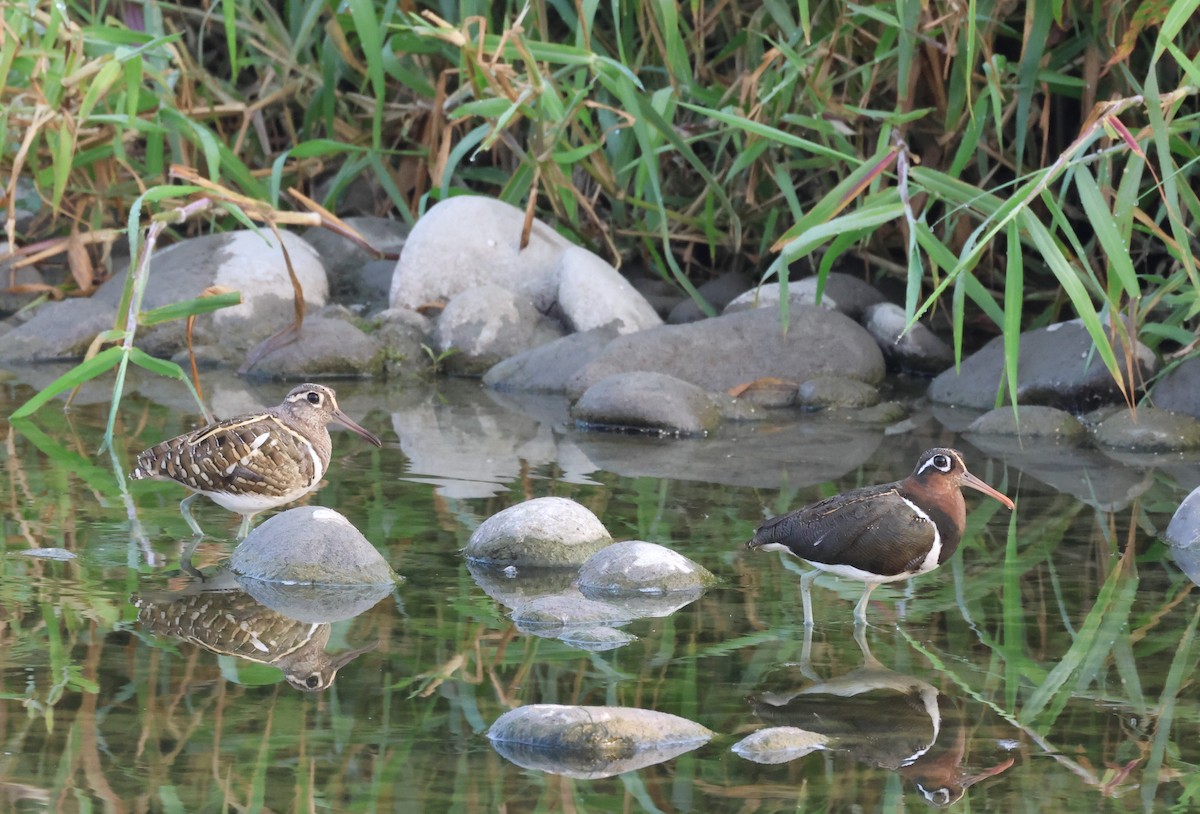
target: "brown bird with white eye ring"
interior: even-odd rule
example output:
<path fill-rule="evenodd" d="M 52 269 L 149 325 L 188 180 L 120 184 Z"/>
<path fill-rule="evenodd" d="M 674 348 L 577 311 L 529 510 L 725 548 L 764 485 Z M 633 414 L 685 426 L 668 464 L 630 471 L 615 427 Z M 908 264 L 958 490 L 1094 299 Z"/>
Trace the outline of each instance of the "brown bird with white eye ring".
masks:
<path fill-rule="evenodd" d="M 897 482 L 852 490 L 764 522 L 746 545 L 749 549 L 784 550 L 816 568 L 800 578 L 805 625 L 813 625 L 810 590 L 811 583 L 821 571 L 865 582 L 864 592 L 855 609 L 855 624 L 865 624 L 868 598 L 877 585 L 909 578 L 935 569 L 953 555 L 961 541 L 966 522 L 965 504 L 961 488 L 966 486 L 987 494 L 1012 510 L 1013 501 L 969 472 L 959 451 L 948 448 L 934 448 L 923 453 L 911 475 Z"/>
<path fill-rule="evenodd" d="M 329 464 L 332 445 L 327 424 L 337 421 L 379 448 L 381 441 L 342 412 L 330 387 L 309 383 L 294 388 L 279 406 L 215 423 L 158 444 L 140 453 L 129 478 L 173 480 L 195 492 L 180 502 L 182 514 L 197 538 L 203 534 L 190 512 L 190 506 L 201 494 L 243 517 L 237 539 L 245 538 L 256 514 L 294 501 L 317 488 Z"/>

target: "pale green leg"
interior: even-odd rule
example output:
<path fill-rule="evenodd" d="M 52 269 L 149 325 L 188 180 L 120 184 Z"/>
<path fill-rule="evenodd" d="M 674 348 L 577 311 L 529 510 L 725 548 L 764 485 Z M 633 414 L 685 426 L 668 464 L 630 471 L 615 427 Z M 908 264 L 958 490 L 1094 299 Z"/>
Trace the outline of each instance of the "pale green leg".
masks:
<path fill-rule="evenodd" d="M 874 589 L 878 587 L 879 583 L 875 582 L 868 582 L 865 585 L 863 594 L 855 608 L 854 616 L 856 625 L 866 625 L 866 610 L 869 598 Z"/>
<path fill-rule="evenodd" d="M 812 570 L 803 574 L 801 578 L 801 594 L 805 628 L 811 628 L 814 624 L 814 620 L 811 599 L 811 585 L 820 572 L 816 570 Z"/>
<path fill-rule="evenodd" d="M 239 541 L 245 539 L 249 532 L 251 527 L 251 522 L 255 514 L 251 514 L 243 515 L 241 524 L 236 539 Z"/>
<path fill-rule="evenodd" d="M 197 522 L 191 514 L 190 509 L 191 504 L 202 495 L 196 491 L 181 501 L 180 508 L 182 514 L 185 520 L 197 538 L 202 537 L 203 533 Z"/>

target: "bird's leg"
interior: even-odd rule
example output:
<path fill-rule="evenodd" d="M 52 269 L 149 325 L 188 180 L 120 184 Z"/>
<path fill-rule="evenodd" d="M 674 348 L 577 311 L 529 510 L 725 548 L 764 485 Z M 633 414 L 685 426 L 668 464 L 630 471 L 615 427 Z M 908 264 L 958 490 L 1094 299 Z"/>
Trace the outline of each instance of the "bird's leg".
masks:
<path fill-rule="evenodd" d="M 181 570 L 193 577 L 198 579 L 204 582 L 204 577 L 203 573 L 194 567 L 191 562 L 191 557 L 203 536 L 195 536 L 190 540 L 181 554 L 180 559 L 180 566 Z"/>
<path fill-rule="evenodd" d="M 864 661 L 864 667 L 869 668 L 882 668 L 883 666 L 873 655 L 870 649 L 866 636 L 866 625 L 855 620 L 854 638 L 861 651 Z"/>
<path fill-rule="evenodd" d="M 191 504 L 200 496 L 200 492 L 194 492 L 182 500 L 180 504 L 181 513 L 196 538 L 202 537 L 203 533 L 197 522 L 191 514 L 190 509 Z"/>
<path fill-rule="evenodd" d="M 854 616 L 856 626 L 861 625 L 865 626 L 867 624 L 866 619 L 866 610 L 869 598 L 874 589 L 881 583 L 873 582 L 866 582 L 863 594 L 855 608 Z"/>
<path fill-rule="evenodd" d="M 241 524 L 237 536 L 238 541 L 244 540 L 250 531 L 251 521 L 256 514 L 252 513 L 243 515 Z"/>
<path fill-rule="evenodd" d="M 800 582 L 802 603 L 804 618 L 804 623 L 806 628 L 810 628 L 814 625 L 811 598 L 811 585 L 820 572 L 816 570 L 810 570 L 803 574 Z"/>

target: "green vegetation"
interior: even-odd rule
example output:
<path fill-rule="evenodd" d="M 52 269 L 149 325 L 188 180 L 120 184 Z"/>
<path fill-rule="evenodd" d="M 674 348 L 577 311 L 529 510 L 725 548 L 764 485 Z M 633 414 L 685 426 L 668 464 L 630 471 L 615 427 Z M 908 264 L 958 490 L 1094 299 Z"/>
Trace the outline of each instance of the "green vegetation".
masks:
<path fill-rule="evenodd" d="M 491 195 L 529 209 L 613 260 L 667 276 L 688 292 L 708 275 L 736 268 L 780 279 L 842 267 L 902 283 L 910 318 L 945 311 L 959 352 L 971 332 L 1005 334 L 1011 387 L 1020 329 L 1078 316 L 1131 404 L 1139 384 L 1129 344 L 1135 336 L 1172 360 L 1195 351 L 1200 292 L 1196 247 L 1200 95 L 1200 0 L 1140 4 L 947 2 L 688 4 L 638 2 L 460 2 L 406 14 L 393 2 L 250 1 L 146 6 L 97 1 L 7 3 L 0 55 L 0 173 L 12 198 L 20 178 L 32 183 L 41 211 L 28 235 L 15 236 L 20 256 L 59 251 L 68 258 L 78 289 L 94 285 L 97 252 L 126 229 L 135 248 L 146 217 L 192 231 L 259 220 L 279 224 L 322 215 L 306 194 L 336 212 L 351 185 L 377 193 L 378 210 L 412 220 L 436 200 L 465 191 Z M 133 360 L 135 323 L 124 316 L 105 341 L 122 342 L 121 367 Z M 213 200 L 217 208 L 180 209 L 200 199 Z"/>

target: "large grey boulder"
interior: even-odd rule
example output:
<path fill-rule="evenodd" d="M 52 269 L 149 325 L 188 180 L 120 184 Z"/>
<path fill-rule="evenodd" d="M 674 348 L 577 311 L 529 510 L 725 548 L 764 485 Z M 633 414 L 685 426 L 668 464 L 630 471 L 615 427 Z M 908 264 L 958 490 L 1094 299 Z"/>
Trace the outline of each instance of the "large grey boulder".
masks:
<path fill-rule="evenodd" d="M 220 286 L 241 292 L 243 303 L 198 317 L 193 338 L 197 346 L 219 346 L 229 353 L 243 352 L 292 321 L 293 289 L 280 246 L 272 233 L 243 230 L 188 239 L 154 253 L 142 307 L 148 310 L 200 296 L 209 287 Z M 0 339 L 0 358 L 13 362 L 81 357 L 96 334 L 112 327 L 128 270 L 102 285 L 90 299 L 49 303 L 23 324 Z M 298 236 L 284 231 L 282 237 L 309 309 L 315 311 L 326 303 L 328 292 L 327 276 L 314 249 Z M 138 346 L 152 354 L 167 357 L 186 348 L 185 321 L 181 319 L 138 332 Z"/>
<path fill-rule="evenodd" d="M 1188 414 L 1200 420 L 1200 355 L 1182 362 L 1162 378 L 1154 388 L 1152 393 L 1154 405 L 1159 408 Z"/>
<path fill-rule="evenodd" d="M 639 371 L 618 373 L 600 380 L 587 389 L 572 408 L 571 415 L 583 427 L 622 428 L 673 434 L 692 434 L 710 432 L 720 423 L 722 410 L 713 394 L 693 384 L 665 374 Z"/>
<path fill-rule="evenodd" d="M 1117 401 L 1120 397 L 1116 384 L 1094 349 L 1090 336 L 1080 321 L 1069 321 L 1022 333 L 1020 339 L 1016 401 L 1020 404 L 1047 405 L 1071 411 L 1081 411 Z M 962 361 L 960 373 L 951 368 L 933 379 L 929 391 L 930 398 L 935 402 L 991 410 L 1004 372 L 1004 337 L 996 337 L 978 351 Z M 1157 366 L 1153 352 L 1139 341 L 1133 352 L 1141 365 L 1143 380 L 1151 375 Z"/>
<path fill-rule="evenodd" d="M 614 374 L 641 370 L 667 374 L 712 391 L 723 390 L 768 376 L 799 382 L 823 374 L 834 374 L 875 384 L 881 380 L 884 372 L 883 356 L 875 342 L 860 325 L 839 313 L 806 306 L 793 310 L 787 332 L 782 331 L 776 310 L 758 309 L 682 325 L 668 325 L 616 338 L 597 357 L 569 380 L 566 394 L 575 399 L 599 380 Z"/>
<path fill-rule="evenodd" d="M 594 553 L 611 542 L 611 536 L 597 517 L 584 506 L 568 498 L 554 497 L 540 497 L 512 506 L 488 518 L 475 530 L 463 552 L 467 559 L 497 565 L 556 567 L 578 567 Z"/>
<path fill-rule="evenodd" d="M 520 243 L 525 220 L 523 211 L 507 203 L 480 196 L 458 196 L 441 201 L 426 212 L 413 227 L 394 272 L 390 294 L 390 306 L 415 310 L 434 303 L 445 302 L 466 289 L 489 284 L 499 286 L 532 302 L 539 311 L 546 312 L 554 302 L 558 287 L 558 267 L 561 254 L 573 245 L 543 222 L 534 219 L 528 245 L 522 250 Z"/>
<path fill-rule="evenodd" d="M 571 334 L 507 358 L 490 368 L 483 377 L 483 385 L 502 391 L 518 391 L 552 393 L 561 393 L 565 390 L 567 381 L 586 364 L 598 355 L 607 344 L 618 335 L 616 327 L 611 324 L 584 332 Z"/>
<path fill-rule="evenodd" d="M 557 304 L 569 328 L 574 331 L 585 331 L 613 324 L 619 333 L 625 334 L 661 325 L 662 320 L 647 300 L 608 263 L 590 251 L 576 246 L 563 251 L 559 262 Z"/>
<path fill-rule="evenodd" d="M 438 354 L 447 354 L 444 358 L 445 368 L 461 375 L 480 375 L 501 360 L 552 341 L 562 335 L 561 326 L 538 311 L 529 300 L 497 285 L 487 284 L 464 290 L 453 297 L 438 319 L 434 337 L 435 349 Z"/>

